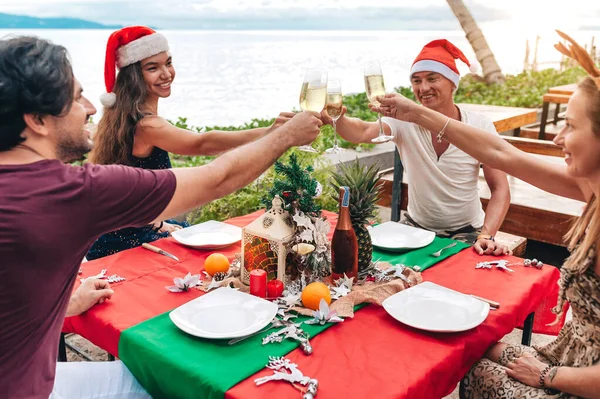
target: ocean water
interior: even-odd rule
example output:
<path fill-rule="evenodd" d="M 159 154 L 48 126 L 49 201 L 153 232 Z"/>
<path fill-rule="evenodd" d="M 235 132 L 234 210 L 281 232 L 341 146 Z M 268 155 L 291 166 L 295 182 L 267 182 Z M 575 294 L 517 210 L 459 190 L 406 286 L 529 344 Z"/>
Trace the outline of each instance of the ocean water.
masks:
<path fill-rule="evenodd" d="M 366 61 L 377 60 L 381 63 L 387 90 L 409 83 L 408 74 L 412 62 L 424 44 L 435 39 L 446 38 L 461 48 L 469 59 L 474 59 L 474 54 L 462 31 L 190 31 L 161 31 L 169 41 L 176 71 L 176 76 L 170 98 L 159 101 L 159 114 L 168 118 L 186 117 L 196 126 L 217 125 L 237 125 L 257 117 L 264 118 L 276 116 L 279 112 L 298 108 L 298 99 L 304 71 L 308 67 L 321 67 L 327 69 L 330 77 L 341 77 L 344 94 L 364 91 L 362 66 Z M 100 118 L 102 110 L 98 98 L 105 91 L 103 72 L 106 41 L 111 32 L 107 30 L 0 30 L 0 37 L 12 34 L 32 34 L 65 46 L 70 52 L 76 75 L 83 85 L 86 95 L 98 108 Z M 536 36 L 519 30 L 489 27 L 483 31 L 504 73 L 514 74 L 523 71 L 526 39 L 533 45 Z M 546 31 L 539 42 L 538 61 L 544 67 L 557 67 L 561 56 L 551 45 L 559 39 L 550 31 Z M 592 36 L 600 36 L 600 32 L 576 32 L 575 38 L 589 43 Z M 468 73 L 468 68 L 458 61 L 460 73 Z"/>

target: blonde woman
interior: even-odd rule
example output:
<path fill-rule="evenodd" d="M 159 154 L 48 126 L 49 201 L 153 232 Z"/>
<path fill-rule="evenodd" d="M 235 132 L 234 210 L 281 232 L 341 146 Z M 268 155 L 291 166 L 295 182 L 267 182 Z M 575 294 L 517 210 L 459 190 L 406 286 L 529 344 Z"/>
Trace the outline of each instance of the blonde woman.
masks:
<path fill-rule="evenodd" d="M 105 108 L 94 138 L 94 148 L 90 156 L 90 161 L 99 164 L 121 164 L 148 169 L 165 169 L 172 168 L 168 152 L 183 155 L 217 155 L 262 137 L 282 124 L 295 114 L 282 112 L 271 127 L 237 131 L 211 131 L 200 134 L 175 127 L 158 115 L 158 100 L 170 96 L 172 84 L 176 75 L 167 40 L 163 35 L 145 26 L 131 26 L 116 31 L 109 37 L 106 50 L 105 73 L 106 94 L 102 95 L 101 101 Z M 172 219 L 141 228 L 128 228 L 102 235 L 94 244 L 86 256 L 90 260 L 108 255 L 168 236 L 172 232 L 186 225 Z"/>
<path fill-rule="evenodd" d="M 489 348 L 483 359 L 476 363 L 461 383 L 460 394 L 462 398 L 600 398 L 600 258 L 597 253 L 600 236 L 600 115 L 600 70 L 596 68 L 586 52 L 569 37 L 560 32 L 561 36 L 573 44 L 568 48 L 557 44 L 560 51 L 578 61 L 590 75 L 579 86 L 568 103 L 565 128 L 553 140 L 565 152 L 565 165 L 551 164 L 517 149 L 498 137 L 452 119 L 414 103 L 397 94 L 390 94 L 380 98 L 381 106 L 371 108 L 385 115 L 415 123 L 437 134 L 438 140 L 446 140 L 480 161 L 554 194 L 587 202 L 584 213 L 574 224 L 567 237 L 571 254 L 562 267 L 559 299 L 554 311 L 559 313 L 565 301 L 570 301 L 574 318 L 565 324 L 557 338 L 547 345 L 534 348 L 498 343 Z"/>

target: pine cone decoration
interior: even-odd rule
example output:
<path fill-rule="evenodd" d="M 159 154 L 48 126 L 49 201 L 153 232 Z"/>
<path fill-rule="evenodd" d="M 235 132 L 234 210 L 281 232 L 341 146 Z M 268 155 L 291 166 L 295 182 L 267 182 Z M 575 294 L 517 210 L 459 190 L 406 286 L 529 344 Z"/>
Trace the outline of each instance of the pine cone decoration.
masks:
<path fill-rule="evenodd" d="M 217 281 L 221 281 L 225 279 L 227 277 L 227 273 L 223 272 L 218 272 L 213 275 L 213 280 Z"/>

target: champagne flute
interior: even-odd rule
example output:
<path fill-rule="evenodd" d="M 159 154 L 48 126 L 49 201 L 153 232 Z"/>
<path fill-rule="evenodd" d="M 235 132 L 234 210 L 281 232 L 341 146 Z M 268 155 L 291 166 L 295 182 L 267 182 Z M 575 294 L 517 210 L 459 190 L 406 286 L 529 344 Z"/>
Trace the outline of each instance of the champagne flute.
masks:
<path fill-rule="evenodd" d="M 377 60 L 364 64 L 364 76 L 366 92 L 369 101 L 375 105 L 378 105 L 377 96 L 383 96 L 386 94 L 382 72 L 380 64 Z M 371 140 L 373 143 L 383 143 L 392 140 L 394 136 L 385 135 L 382 124 L 380 112 L 378 113 L 379 133 L 377 137 Z"/>
<path fill-rule="evenodd" d="M 333 122 L 334 136 L 334 143 L 333 147 L 325 150 L 326 153 L 332 154 L 344 152 L 345 150 L 338 146 L 336 126 L 336 122 L 339 118 L 342 112 L 343 98 L 340 79 L 332 79 L 328 80 L 327 89 L 327 98 L 326 109 L 327 113 L 331 118 Z"/>
<path fill-rule="evenodd" d="M 325 70 L 317 68 L 309 68 L 305 73 L 299 99 L 300 107 L 303 111 L 313 111 L 319 113 L 322 111 L 325 106 L 327 98 L 327 73 Z M 300 149 L 298 150 L 309 152 L 317 153 L 317 151 L 309 145 L 304 145 L 297 148 Z"/>

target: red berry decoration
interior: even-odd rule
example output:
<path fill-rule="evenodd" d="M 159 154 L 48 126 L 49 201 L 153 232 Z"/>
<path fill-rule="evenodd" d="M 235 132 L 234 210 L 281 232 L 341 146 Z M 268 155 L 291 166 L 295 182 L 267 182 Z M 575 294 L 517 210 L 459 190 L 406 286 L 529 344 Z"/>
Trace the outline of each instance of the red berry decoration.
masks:
<path fill-rule="evenodd" d="M 272 280 L 267 283 L 267 298 L 275 299 L 276 298 L 280 297 L 282 294 L 284 289 L 284 285 L 282 281 L 275 279 L 276 280 Z"/>

